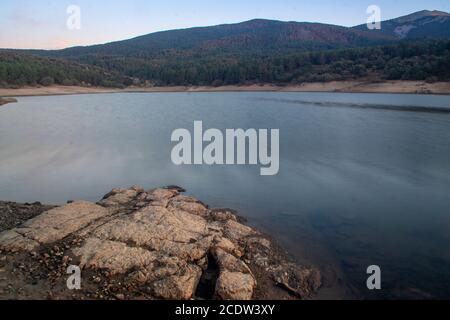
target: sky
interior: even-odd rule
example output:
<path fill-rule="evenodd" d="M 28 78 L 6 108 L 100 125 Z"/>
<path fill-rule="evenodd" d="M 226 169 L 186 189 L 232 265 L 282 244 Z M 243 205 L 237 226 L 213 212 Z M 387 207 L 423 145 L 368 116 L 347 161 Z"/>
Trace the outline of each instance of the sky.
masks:
<path fill-rule="evenodd" d="M 376 5 L 381 8 L 382 20 L 386 20 L 422 10 L 438 10 L 450 12 L 450 0 L 444 0 L 243 0 L 229 0 L 225 1 L 207 0 L 57 0 L 0 0 L 0 48 L 60 49 L 72 46 L 97 44 L 126 39 L 154 32 L 173 29 L 241 22 L 257 18 L 273 19 L 285 21 L 298 21 L 317 22 L 349 26 L 366 23 L 368 16 L 366 12 L 369 5 Z M 78 6 L 80 10 L 80 28 L 68 28 L 67 22 L 71 15 L 66 12 L 70 5 Z"/>

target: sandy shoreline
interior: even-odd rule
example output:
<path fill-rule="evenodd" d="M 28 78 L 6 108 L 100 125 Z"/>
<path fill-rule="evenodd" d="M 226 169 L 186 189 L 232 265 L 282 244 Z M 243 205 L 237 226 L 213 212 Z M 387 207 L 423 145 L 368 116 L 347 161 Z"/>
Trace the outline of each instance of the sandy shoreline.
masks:
<path fill-rule="evenodd" d="M 224 86 L 218 87 L 197 86 L 195 87 L 184 86 L 162 87 L 130 87 L 122 89 L 95 87 L 58 86 L 44 87 L 27 87 L 16 89 L 0 89 L 0 97 L 41 96 L 56 95 L 86 94 L 131 92 L 140 93 L 177 92 L 331 92 L 354 93 L 399 93 L 422 94 L 442 94 L 446 95 L 450 94 L 450 82 L 427 83 L 423 81 L 394 81 L 376 82 L 348 81 L 343 81 L 339 82 L 317 83 L 307 83 L 300 85 L 279 86 L 271 85 Z"/>

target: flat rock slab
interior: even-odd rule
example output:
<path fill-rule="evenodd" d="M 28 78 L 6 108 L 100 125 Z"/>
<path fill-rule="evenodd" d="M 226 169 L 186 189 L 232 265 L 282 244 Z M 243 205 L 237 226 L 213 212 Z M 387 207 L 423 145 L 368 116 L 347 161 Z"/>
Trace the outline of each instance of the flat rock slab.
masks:
<path fill-rule="evenodd" d="M 92 203 L 80 201 L 68 205 L 63 207 L 53 209 L 26 222 L 22 226 L 0 234 L 0 249 L 8 251 L 19 251 L 24 250 L 29 251 L 34 249 L 43 244 L 50 244 L 59 241 L 88 225 L 94 221 L 109 214 L 107 209 Z"/>
<path fill-rule="evenodd" d="M 195 198 L 181 195 L 182 188 L 155 189 L 147 191 L 137 186 L 127 189 L 114 189 L 97 204 L 80 201 L 50 210 L 24 223 L 19 227 L 0 233 L 0 248 L 3 258 L 0 262 L 0 269 L 6 273 L 6 282 L 15 282 L 2 285 L 0 280 L 0 299 L 34 297 L 45 287 L 47 294 L 45 298 L 102 299 L 119 297 L 129 299 L 143 298 L 150 299 L 207 299 L 246 300 L 264 298 L 257 293 L 264 290 L 266 298 L 281 299 L 308 298 L 319 288 L 321 280 L 319 272 L 313 268 L 306 268 L 287 261 L 284 256 L 270 240 L 255 230 L 238 222 L 238 217 L 228 209 L 211 209 Z M 74 292 L 65 287 L 67 266 L 77 266 L 82 270 L 83 280 L 82 289 Z M 35 283 L 34 287 L 26 286 L 29 280 Z M 205 295 L 201 292 L 212 292 Z"/>

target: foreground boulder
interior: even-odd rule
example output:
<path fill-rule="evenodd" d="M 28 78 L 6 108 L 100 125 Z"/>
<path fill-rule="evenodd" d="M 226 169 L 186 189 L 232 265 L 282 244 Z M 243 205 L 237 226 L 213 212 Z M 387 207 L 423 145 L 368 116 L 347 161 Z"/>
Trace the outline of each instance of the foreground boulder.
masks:
<path fill-rule="evenodd" d="M 207 299 L 237 300 L 310 298 L 317 290 L 321 284 L 320 273 L 315 269 L 302 267 L 288 261 L 276 245 L 258 231 L 242 224 L 232 210 L 210 208 L 195 198 L 182 195 L 182 188 L 157 189 L 146 191 L 138 186 L 127 189 L 114 189 L 97 204 L 80 201 L 47 211 L 13 229 L 0 233 L 0 299 L 173 299 L 178 300 Z M 66 283 L 68 266 L 78 266 L 82 271 L 82 284 L 80 290 L 68 290 Z"/>

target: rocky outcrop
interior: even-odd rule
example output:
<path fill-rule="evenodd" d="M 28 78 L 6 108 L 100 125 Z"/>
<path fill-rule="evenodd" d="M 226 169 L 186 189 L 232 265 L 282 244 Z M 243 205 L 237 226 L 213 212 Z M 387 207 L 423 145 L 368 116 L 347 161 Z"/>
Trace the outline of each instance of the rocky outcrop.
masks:
<path fill-rule="evenodd" d="M 272 241 L 257 231 L 243 224 L 232 210 L 222 209 L 212 209 L 196 199 L 181 194 L 182 188 L 157 189 L 146 191 L 138 186 L 127 189 L 114 189 L 97 204 L 80 201 L 49 210 L 13 229 L 0 233 L 0 253 L 4 257 L 0 262 L 0 298 L 43 298 L 104 299 L 112 298 L 131 299 L 214 299 L 233 300 L 310 298 L 319 287 L 321 282 L 319 271 L 312 268 L 302 267 L 286 260 L 285 256 Z M 82 289 L 76 292 L 68 290 L 65 286 L 68 265 L 80 266 L 83 276 Z M 46 292 L 45 296 L 40 296 L 39 292 Z"/>

